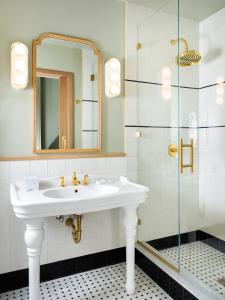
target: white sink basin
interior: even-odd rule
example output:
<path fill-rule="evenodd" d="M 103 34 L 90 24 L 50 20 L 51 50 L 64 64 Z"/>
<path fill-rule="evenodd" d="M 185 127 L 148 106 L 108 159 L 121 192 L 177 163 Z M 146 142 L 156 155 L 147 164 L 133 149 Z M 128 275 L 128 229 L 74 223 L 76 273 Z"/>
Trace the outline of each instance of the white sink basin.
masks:
<path fill-rule="evenodd" d="M 20 218 L 33 218 L 53 216 L 60 214 L 82 214 L 82 213 L 102 210 L 125 206 L 132 203 L 139 204 L 145 201 L 148 192 L 148 188 L 130 182 L 126 177 L 112 177 L 90 176 L 90 183 L 87 185 L 70 186 L 71 178 L 67 176 L 65 179 L 66 187 L 59 187 L 60 179 L 58 178 L 47 178 L 40 180 L 40 189 L 36 191 L 25 192 L 24 185 L 20 183 L 11 185 L 11 200 L 16 216 Z"/>
<path fill-rule="evenodd" d="M 98 196 L 102 196 L 111 194 L 115 193 L 119 191 L 119 188 L 114 186 L 106 185 L 99 185 L 95 183 L 94 184 L 90 184 L 86 186 L 80 186 L 80 185 L 76 187 L 71 186 L 67 187 L 54 189 L 45 191 L 43 193 L 44 196 L 49 198 L 66 199 L 72 199 L 76 200 L 80 199 L 85 199 L 88 197 L 92 197 L 93 195 Z"/>

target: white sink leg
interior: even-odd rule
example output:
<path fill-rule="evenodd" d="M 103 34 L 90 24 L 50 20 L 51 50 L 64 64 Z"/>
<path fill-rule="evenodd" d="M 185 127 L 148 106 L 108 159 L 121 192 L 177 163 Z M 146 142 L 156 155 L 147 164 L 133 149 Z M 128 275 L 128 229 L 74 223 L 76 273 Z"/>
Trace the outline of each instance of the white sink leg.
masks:
<path fill-rule="evenodd" d="M 126 277 L 127 275 L 126 282 L 126 290 L 129 295 L 133 294 L 135 290 L 134 272 L 135 270 L 135 251 L 136 233 L 136 229 L 138 220 L 137 215 L 137 206 L 127 206 L 129 207 L 125 207 L 125 216 L 124 223 L 126 235 Z"/>
<path fill-rule="evenodd" d="M 29 265 L 29 300 L 39 300 L 40 280 L 40 257 L 42 242 L 44 237 L 43 220 L 43 219 L 39 218 L 41 219 L 26 220 L 25 243 L 26 241 L 28 259 Z"/>

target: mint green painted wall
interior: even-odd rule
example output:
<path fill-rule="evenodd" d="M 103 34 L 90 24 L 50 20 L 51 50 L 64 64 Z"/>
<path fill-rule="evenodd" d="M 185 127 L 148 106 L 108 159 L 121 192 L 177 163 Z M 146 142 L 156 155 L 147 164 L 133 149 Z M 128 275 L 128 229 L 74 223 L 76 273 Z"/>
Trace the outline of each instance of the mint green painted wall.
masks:
<path fill-rule="evenodd" d="M 1 39 L 0 58 L 0 156 L 17 156 L 32 155 L 32 98 L 31 75 L 31 51 L 32 39 L 35 39 L 40 34 L 44 32 L 52 32 L 84 38 L 92 40 L 103 53 L 103 62 L 111 57 L 117 57 L 123 65 L 124 59 L 124 4 L 113 0 L 68 0 L 64 1 L 58 0 L 22 0 L 18 1 L 8 0 L 2 0 L 0 14 L 0 35 Z M 104 95 L 104 84 L 103 87 L 103 112 L 102 116 L 103 124 L 103 152 L 124 151 L 123 137 L 124 113 L 124 100 L 123 96 L 112 99 L 107 99 Z M 20 41 L 26 44 L 29 49 L 29 85 L 27 89 L 19 91 L 12 89 L 10 82 L 10 45 L 16 41 Z"/>

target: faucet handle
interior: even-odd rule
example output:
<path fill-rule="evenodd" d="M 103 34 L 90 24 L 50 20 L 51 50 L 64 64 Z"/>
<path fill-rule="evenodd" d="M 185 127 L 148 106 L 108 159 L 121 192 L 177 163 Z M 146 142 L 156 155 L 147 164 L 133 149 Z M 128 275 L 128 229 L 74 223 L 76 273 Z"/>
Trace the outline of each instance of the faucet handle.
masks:
<path fill-rule="evenodd" d="M 89 178 L 87 174 L 85 175 L 84 175 L 82 183 L 84 185 L 88 185 L 89 181 Z"/>
<path fill-rule="evenodd" d="M 65 178 L 66 177 L 62 176 L 60 178 L 60 185 L 61 187 L 65 187 Z"/>

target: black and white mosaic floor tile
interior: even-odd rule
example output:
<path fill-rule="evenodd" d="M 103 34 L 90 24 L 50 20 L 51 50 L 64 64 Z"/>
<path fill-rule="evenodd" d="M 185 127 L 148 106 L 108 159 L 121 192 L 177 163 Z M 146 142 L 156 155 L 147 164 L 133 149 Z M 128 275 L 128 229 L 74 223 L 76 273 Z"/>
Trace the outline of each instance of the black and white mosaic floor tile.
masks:
<path fill-rule="evenodd" d="M 188 244 L 181 245 L 180 252 L 180 259 L 181 267 L 190 272 L 195 277 L 217 293 L 221 295 L 225 298 L 225 254 L 200 241 L 196 241 Z M 177 260 L 178 247 L 174 247 L 166 249 L 160 251 L 163 256 L 174 262 Z"/>
<path fill-rule="evenodd" d="M 153 281 L 140 269 L 136 266 L 136 291 L 134 295 L 128 296 L 125 290 L 125 263 L 114 265 L 66 277 L 46 282 L 41 283 L 41 294 L 40 300 L 89 300 L 93 299 L 98 300 L 103 300 L 107 299 L 112 300 L 132 300 L 136 299 L 143 300 L 151 300 L 149 299 L 159 300 L 172 299 Z M 5 293 L 0 295 L 1 300 L 28 300 L 28 288 L 21 289 Z"/>

